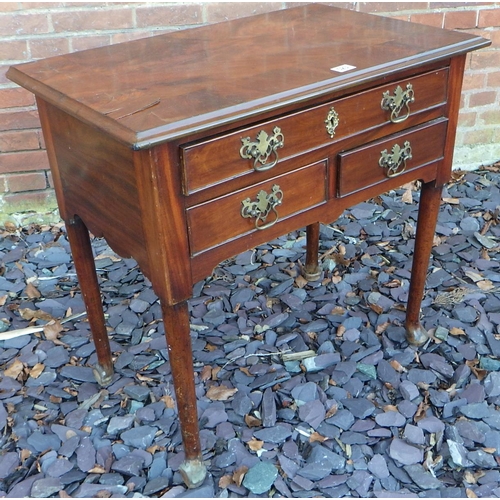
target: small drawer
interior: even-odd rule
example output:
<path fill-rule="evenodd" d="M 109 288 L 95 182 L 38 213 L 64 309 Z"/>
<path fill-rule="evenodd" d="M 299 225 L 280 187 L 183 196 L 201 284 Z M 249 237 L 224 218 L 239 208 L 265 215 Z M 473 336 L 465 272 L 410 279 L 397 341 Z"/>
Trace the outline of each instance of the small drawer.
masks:
<path fill-rule="evenodd" d="M 291 216 L 319 205 L 326 201 L 327 176 L 327 161 L 325 160 L 302 168 L 230 194 L 193 207 L 187 210 L 187 216 L 190 235 L 190 244 L 192 256 L 225 242 L 255 231 L 263 231 L 277 223 Z"/>
<path fill-rule="evenodd" d="M 222 182 L 257 171 L 271 170 L 282 161 L 368 130 L 384 126 L 394 127 L 384 134 L 395 132 L 403 127 L 414 126 L 433 118 L 443 116 L 447 93 L 448 68 L 445 68 L 381 86 L 318 106 L 203 141 L 181 146 L 181 158 L 183 169 L 184 193 L 190 194 Z M 441 107 L 432 117 L 426 111 Z"/>
<path fill-rule="evenodd" d="M 438 119 L 426 124 L 343 153 L 339 154 L 338 187 L 338 193 L 340 197 L 353 193 L 385 181 L 443 158 L 446 137 L 447 119 Z"/>

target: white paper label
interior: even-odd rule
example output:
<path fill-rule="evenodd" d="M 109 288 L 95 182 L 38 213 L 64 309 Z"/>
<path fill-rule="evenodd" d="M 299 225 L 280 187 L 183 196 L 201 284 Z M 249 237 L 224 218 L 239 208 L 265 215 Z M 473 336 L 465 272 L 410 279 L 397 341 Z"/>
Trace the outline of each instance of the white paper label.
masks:
<path fill-rule="evenodd" d="M 352 65 L 346 64 L 345 64 L 335 67 L 329 69 L 332 71 L 333 71 L 341 73 L 349 71 L 356 68 L 357 67 Z"/>

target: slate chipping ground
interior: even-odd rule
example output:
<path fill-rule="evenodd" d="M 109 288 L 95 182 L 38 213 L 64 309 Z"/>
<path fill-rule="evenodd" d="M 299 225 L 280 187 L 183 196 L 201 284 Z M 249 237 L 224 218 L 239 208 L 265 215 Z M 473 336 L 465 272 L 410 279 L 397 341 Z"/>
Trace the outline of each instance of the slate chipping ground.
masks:
<path fill-rule="evenodd" d="M 459 174 L 444 192 L 423 306 L 423 324 L 432 332 L 432 339 L 419 351 L 406 344 L 403 325 L 419 192 L 408 186 L 352 208 L 333 224 L 321 228 L 322 281 L 307 284 L 300 276 L 299 268 L 304 259 L 305 231 L 297 231 L 222 263 L 208 279 L 195 285 L 190 307 L 202 445 L 210 475 L 199 489 L 185 490 L 177 469 L 183 458 L 160 307 L 148 283 L 131 260 L 118 258 L 102 240 L 93 240 L 117 372 L 111 385 L 103 389 L 94 382 L 91 366 L 97 361 L 85 316 L 62 324 L 55 320 L 84 311 L 63 225 L 4 230 L 0 242 L 0 329 L 9 330 L 45 324 L 45 331 L 0 342 L 0 495 L 10 497 L 270 497 L 500 497 L 500 167 L 494 166 L 473 173 Z"/>

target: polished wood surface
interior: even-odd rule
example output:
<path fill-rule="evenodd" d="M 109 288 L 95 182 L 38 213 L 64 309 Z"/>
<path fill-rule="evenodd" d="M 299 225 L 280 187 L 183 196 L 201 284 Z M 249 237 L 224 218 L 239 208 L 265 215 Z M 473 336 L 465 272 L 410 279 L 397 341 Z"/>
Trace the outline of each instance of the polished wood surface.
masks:
<path fill-rule="evenodd" d="M 478 37 L 316 4 L 43 60 L 10 68 L 7 76 L 36 94 L 59 207 L 67 230 L 97 352 L 96 380 L 104 385 L 113 379 L 112 361 L 88 233 L 104 236 L 115 251 L 124 257 L 134 257 L 150 280 L 161 302 L 186 458 L 180 469 L 189 487 L 201 485 L 206 473 L 199 437 L 187 304 L 194 283 L 206 277 L 220 261 L 293 230 L 307 227 L 307 251 L 303 271 L 306 279 L 318 279 L 322 272 L 318 262 L 319 222 L 330 223 L 348 207 L 418 178 L 423 184 L 407 314 L 407 340 L 417 346 L 428 341 L 420 322 L 420 309 L 442 188 L 450 175 L 466 53 L 490 44 Z M 395 177 L 380 165 L 381 157 L 409 141 L 412 154 L 403 162 L 390 156 L 399 165 Z M 251 157 L 241 151 L 248 143 L 254 144 Z M 382 103 L 389 95 L 392 108 Z"/>
<path fill-rule="evenodd" d="M 217 126 L 252 117 L 264 110 L 271 110 L 275 113 L 288 104 L 341 90 L 409 68 L 485 46 L 487 42 L 479 37 L 316 4 L 168 34 L 51 58 L 10 69 L 8 76 L 65 111 L 97 126 L 123 142 L 141 148 L 196 132 L 213 130 Z M 355 70 L 341 73 L 330 70 L 346 64 L 355 66 Z"/>

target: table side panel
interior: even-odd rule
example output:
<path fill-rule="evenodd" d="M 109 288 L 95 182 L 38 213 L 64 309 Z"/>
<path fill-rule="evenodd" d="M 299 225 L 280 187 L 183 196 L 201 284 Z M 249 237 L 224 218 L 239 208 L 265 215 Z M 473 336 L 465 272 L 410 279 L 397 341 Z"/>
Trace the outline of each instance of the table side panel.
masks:
<path fill-rule="evenodd" d="M 49 130 L 44 127 L 44 134 L 51 143 L 55 156 L 51 159 L 51 167 L 55 178 L 59 179 L 58 194 L 58 200 L 63 199 L 64 216 L 67 220 L 77 214 L 95 236 L 104 236 L 114 250 L 123 257 L 134 257 L 147 275 L 149 268 L 145 250 L 137 185 L 133 160 L 133 151 L 97 130 L 81 122 L 50 104 L 44 103 L 40 110 L 44 115 L 41 121 L 49 124 Z"/>

